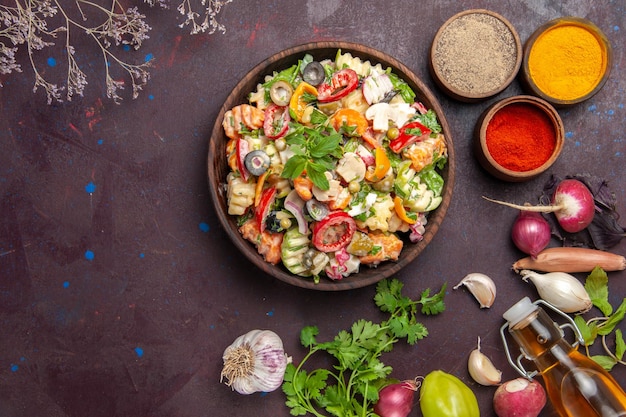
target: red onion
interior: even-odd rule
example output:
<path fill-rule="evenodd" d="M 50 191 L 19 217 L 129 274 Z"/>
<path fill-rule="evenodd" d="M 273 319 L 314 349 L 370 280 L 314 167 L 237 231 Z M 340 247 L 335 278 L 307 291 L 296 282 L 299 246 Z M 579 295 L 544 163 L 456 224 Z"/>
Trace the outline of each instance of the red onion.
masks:
<path fill-rule="evenodd" d="M 381 417 L 406 417 L 411 411 L 413 406 L 414 394 L 418 387 L 415 381 L 411 380 L 407 380 L 399 383 L 388 385 L 379 391 L 379 400 L 374 407 L 374 412 Z"/>
<path fill-rule="evenodd" d="M 551 238 L 551 229 L 549 223 L 539 213 L 535 212 L 521 210 L 513 225 L 511 235 L 514 243 L 518 249 L 534 258 L 544 249 L 546 248 Z"/>

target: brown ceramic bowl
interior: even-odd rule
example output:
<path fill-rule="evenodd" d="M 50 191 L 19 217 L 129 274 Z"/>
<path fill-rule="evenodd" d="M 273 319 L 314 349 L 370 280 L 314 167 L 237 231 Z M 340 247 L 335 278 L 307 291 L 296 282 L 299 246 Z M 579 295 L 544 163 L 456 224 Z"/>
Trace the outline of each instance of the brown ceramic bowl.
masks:
<path fill-rule="evenodd" d="M 565 17 L 552 20 L 539 27 L 528 39 L 525 44 L 520 78 L 526 91 L 543 99 L 557 107 L 565 107 L 577 104 L 591 98 L 603 87 L 610 75 L 613 57 L 611 44 L 603 32 L 589 20 L 576 17 Z M 599 53 L 601 54 L 600 71 L 593 87 L 570 97 L 558 97 L 550 91 L 552 85 L 561 85 L 565 82 L 580 86 L 580 82 L 573 78 L 569 81 L 565 80 L 571 75 L 571 68 L 565 68 L 561 71 L 554 69 L 559 67 L 558 62 L 562 62 L 561 56 L 564 52 L 558 47 L 553 48 L 553 52 L 549 58 L 556 63 L 550 67 L 551 81 L 539 82 L 534 76 L 530 60 L 531 52 L 539 38 L 555 30 L 566 27 L 577 28 L 583 35 L 586 31 L 590 36 L 586 36 L 587 39 L 595 39 Z M 582 42 L 581 37 L 574 37 L 571 42 Z M 583 48 L 576 44 L 571 47 Z M 576 90 L 567 89 L 571 94 Z M 576 78 L 580 74 L 574 74 Z"/>
<path fill-rule="evenodd" d="M 211 199 L 220 222 L 233 243 L 247 259 L 262 271 L 280 280 L 292 285 L 305 288 L 328 291 L 336 291 L 353 289 L 370 285 L 395 274 L 414 260 L 429 244 L 439 229 L 451 201 L 454 181 L 455 157 L 451 131 L 440 104 L 425 84 L 402 63 L 386 54 L 366 46 L 354 43 L 329 41 L 310 43 L 293 47 L 273 55 L 253 68 L 236 86 L 227 98 L 217 116 L 209 143 L 208 162 L 208 179 Z M 374 63 L 379 63 L 386 67 L 391 67 L 396 74 L 408 82 L 417 95 L 417 99 L 427 107 L 435 110 L 447 140 L 448 152 L 448 161 L 442 174 L 445 181 L 442 204 L 429 215 L 423 240 L 414 244 L 407 240 L 398 262 L 383 262 L 376 268 L 361 267 L 360 272 L 338 281 L 332 281 L 323 277 L 316 285 L 312 280 L 291 274 L 281 265 L 273 265 L 265 262 L 251 243 L 242 238 L 238 230 L 236 217 L 228 215 L 225 187 L 226 179 L 229 169 L 225 155 L 226 137 L 222 127 L 222 122 L 225 112 L 238 104 L 247 103 L 248 94 L 256 89 L 257 84 L 262 82 L 265 76 L 293 65 L 307 53 L 312 55 L 316 60 L 334 59 L 338 49 Z"/>
<path fill-rule="evenodd" d="M 546 171 L 556 160 L 561 152 L 564 141 L 564 129 L 562 121 L 556 109 L 550 104 L 544 100 L 533 96 L 521 95 L 507 98 L 497 102 L 487 108 L 479 118 L 475 127 L 474 136 L 474 153 L 479 162 L 486 171 L 498 179 L 510 182 L 523 182 L 534 178 Z M 533 169 L 522 171 L 510 169 L 504 166 L 495 159 L 490 152 L 487 142 L 487 130 L 495 115 L 505 107 L 513 104 L 523 104 L 539 110 L 540 114 L 544 115 L 548 123 L 552 125 L 554 133 L 554 147 L 552 152 L 542 165 Z"/>
<path fill-rule="evenodd" d="M 515 78 L 520 68 L 522 59 L 522 46 L 518 33 L 509 21 L 499 14 L 486 9 L 470 9 L 453 15 L 437 31 L 430 48 L 429 67 L 431 75 L 438 86 L 449 96 L 463 102 L 477 102 L 493 96 L 503 91 Z"/>

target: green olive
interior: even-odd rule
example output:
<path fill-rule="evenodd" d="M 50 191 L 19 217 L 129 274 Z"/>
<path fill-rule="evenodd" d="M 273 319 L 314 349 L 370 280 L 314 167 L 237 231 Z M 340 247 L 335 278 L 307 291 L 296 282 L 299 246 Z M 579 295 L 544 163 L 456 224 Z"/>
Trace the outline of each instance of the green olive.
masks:
<path fill-rule="evenodd" d="M 290 228 L 292 224 L 291 218 L 285 217 L 281 219 L 280 220 L 280 227 L 286 230 Z"/>
<path fill-rule="evenodd" d="M 400 133 L 398 128 L 396 127 L 392 127 L 388 129 L 387 133 L 387 137 L 391 140 L 396 139 L 399 135 Z"/>
<path fill-rule="evenodd" d="M 360 183 L 357 181 L 352 180 L 348 185 L 348 189 L 350 193 L 356 193 L 360 191 Z"/>
<path fill-rule="evenodd" d="M 288 105 L 293 94 L 293 89 L 291 85 L 287 82 L 283 80 L 275 81 L 270 88 L 270 98 L 276 105 L 280 106 L 284 106 Z"/>

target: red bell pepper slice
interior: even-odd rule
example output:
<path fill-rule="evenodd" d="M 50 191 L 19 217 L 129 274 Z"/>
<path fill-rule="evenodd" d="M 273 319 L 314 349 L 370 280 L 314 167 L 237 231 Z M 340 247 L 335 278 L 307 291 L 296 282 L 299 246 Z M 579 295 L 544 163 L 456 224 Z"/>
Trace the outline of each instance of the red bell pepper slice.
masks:
<path fill-rule="evenodd" d="M 266 223 L 265 221 L 276 198 L 277 190 L 275 187 L 271 187 L 264 190 L 261 195 L 258 206 L 255 209 L 255 217 L 258 224 L 261 232 L 263 232 L 266 228 Z"/>
<path fill-rule="evenodd" d="M 345 212 L 341 211 L 336 211 L 331 213 L 321 221 L 314 223 L 313 228 L 312 243 L 317 249 L 323 252 L 335 252 L 347 246 L 352 239 L 356 230 L 356 224 L 353 218 Z"/>
<path fill-rule="evenodd" d="M 358 84 L 358 75 L 353 69 L 345 68 L 333 74 L 330 83 L 321 84 L 318 88 L 318 92 L 317 101 L 323 103 L 330 102 L 338 100 L 344 97 L 357 88 Z"/>
<path fill-rule="evenodd" d="M 249 143 L 244 139 L 238 138 L 236 145 L 236 157 L 237 167 L 243 180 L 247 182 L 250 176 L 250 174 L 245 165 L 245 157 L 249 152 Z"/>
<path fill-rule="evenodd" d="M 275 104 L 270 104 L 265 110 L 263 127 L 265 136 L 271 139 L 277 139 L 283 136 L 287 133 L 289 127 L 289 123 L 291 119 L 288 108 L 287 106 L 279 106 Z"/>
<path fill-rule="evenodd" d="M 431 132 L 430 129 L 419 122 L 415 121 L 406 124 L 399 129 L 400 132 L 397 138 L 392 140 L 389 144 L 390 149 L 395 153 L 399 153 L 404 148 L 416 142 L 424 140 L 428 138 Z"/>

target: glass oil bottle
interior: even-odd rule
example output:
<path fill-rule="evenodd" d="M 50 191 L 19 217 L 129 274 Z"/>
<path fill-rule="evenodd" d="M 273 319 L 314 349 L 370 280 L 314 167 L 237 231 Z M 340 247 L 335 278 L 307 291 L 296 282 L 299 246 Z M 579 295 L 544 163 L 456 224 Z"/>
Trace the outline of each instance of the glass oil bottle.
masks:
<path fill-rule="evenodd" d="M 626 416 L 626 394 L 612 376 L 598 364 L 576 349 L 583 339 L 574 322 L 569 316 L 542 300 L 532 302 L 526 296 L 503 314 L 503 318 L 508 322 L 501 327 L 501 334 L 507 357 L 511 365 L 523 376 L 530 379 L 538 374 L 542 376 L 548 397 L 558 414 L 563 417 L 591 417 L 595 416 L 608 417 Z M 507 342 L 507 331 L 519 346 L 521 354 L 515 363 L 512 359 Z M 555 311 L 569 322 L 561 325 L 554 322 L 540 304 Z M 570 327 L 578 337 L 578 341 L 573 345 L 564 339 L 563 328 Z M 534 362 L 536 371 L 530 372 L 526 371 L 522 363 L 522 358 Z"/>

